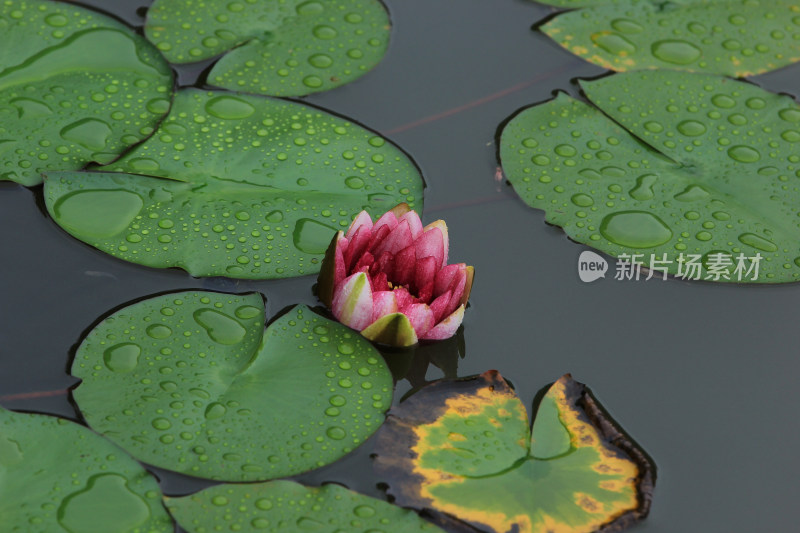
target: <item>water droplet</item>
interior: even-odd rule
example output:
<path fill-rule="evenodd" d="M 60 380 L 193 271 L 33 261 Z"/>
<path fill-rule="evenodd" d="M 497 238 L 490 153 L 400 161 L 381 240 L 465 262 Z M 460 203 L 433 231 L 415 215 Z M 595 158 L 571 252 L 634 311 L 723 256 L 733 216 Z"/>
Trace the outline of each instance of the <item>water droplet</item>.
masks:
<path fill-rule="evenodd" d="M 626 57 L 632 54 L 636 51 L 636 46 L 630 41 L 624 37 L 618 34 L 610 32 L 602 32 L 591 35 L 591 39 L 597 46 L 610 53 L 622 57 Z"/>
<path fill-rule="evenodd" d="M 642 201 L 648 200 L 654 198 L 654 192 L 652 188 L 657 180 L 657 176 L 653 174 L 647 174 L 640 176 L 637 180 L 637 184 L 635 188 L 631 189 L 629 193 L 631 197 L 637 200 Z"/>
<path fill-rule="evenodd" d="M 257 308 L 257 307 L 245 305 L 240 307 L 235 310 L 235 314 L 238 318 L 243 319 L 251 319 L 256 317 L 261 314 L 261 309 Z"/>
<path fill-rule="evenodd" d="M 163 431 L 170 429 L 172 426 L 171 422 L 167 419 L 162 417 L 163 418 L 157 418 L 153 420 L 151 424 L 154 428 L 158 430 Z"/>
<path fill-rule="evenodd" d="M 334 406 L 337 407 L 341 407 L 346 404 L 346 399 L 344 396 L 338 395 L 334 395 L 329 398 L 329 403 Z"/>
<path fill-rule="evenodd" d="M 132 531 L 151 517 L 149 508 L 144 499 L 130 490 L 124 477 L 116 474 L 100 474 L 90 478 L 85 489 L 66 496 L 62 501 L 57 513 L 58 521 L 63 528 L 71 533 L 107 533 L 109 524 L 113 524 L 114 531 Z"/>
<path fill-rule="evenodd" d="M 86 118 L 73 123 L 63 128 L 60 132 L 60 136 L 64 139 L 68 141 L 74 142 L 90 150 L 95 151 L 104 149 L 108 139 L 111 135 L 112 131 L 108 124 L 97 119 L 90 118 Z"/>
<path fill-rule="evenodd" d="M 52 114 L 51 110 L 45 103 L 28 98 L 15 98 L 9 102 L 17 109 L 19 119 L 20 118 L 33 119 L 43 117 Z"/>
<path fill-rule="evenodd" d="M 311 16 L 321 14 L 324 10 L 324 6 L 316 1 L 310 1 L 299 4 L 296 9 L 297 14 L 303 16 Z"/>
<path fill-rule="evenodd" d="M 228 498 L 222 495 L 216 495 L 211 500 L 213 505 L 218 506 L 223 506 L 227 505 L 229 501 Z"/>
<path fill-rule="evenodd" d="M 581 193 L 577 193 L 571 197 L 572 203 L 580 207 L 588 207 L 594 204 L 594 200 L 591 196 Z"/>
<path fill-rule="evenodd" d="M 331 427 L 326 430 L 327 436 L 332 439 L 337 440 L 341 440 L 345 438 L 346 434 L 345 430 L 339 427 Z"/>
<path fill-rule="evenodd" d="M 691 202 L 705 199 L 710 195 L 707 191 L 701 187 L 697 185 L 689 185 L 681 192 L 675 195 L 675 199 L 684 202 Z"/>
<path fill-rule="evenodd" d="M 296 523 L 298 528 L 305 530 L 314 530 L 322 528 L 324 525 L 323 523 L 313 519 L 306 517 L 300 517 Z"/>
<path fill-rule="evenodd" d="M 722 108 L 732 108 L 736 106 L 736 101 L 732 98 L 723 94 L 719 94 L 712 97 L 712 103 L 716 106 Z"/>
<path fill-rule="evenodd" d="M 680 40 L 662 40 L 653 44 L 651 48 L 652 54 L 657 58 L 663 61 L 673 64 L 684 65 L 692 63 L 698 59 L 702 54 L 701 50 L 692 44 L 688 42 Z"/>
<path fill-rule="evenodd" d="M 242 99 L 230 96 L 219 96 L 208 101 L 205 105 L 206 112 L 220 119 L 232 120 L 243 119 L 249 117 L 255 112 L 255 108 L 250 104 Z"/>
<path fill-rule="evenodd" d="M 784 109 L 779 112 L 779 115 L 782 120 L 793 123 L 800 122 L 800 109 L 788 108 L 789 109 Z"/>
<path fill-rule="evenodd" d="M 45 18 L 45 22 L 49 25 L 55 27 L 62 27 L 68 24 L 68 17 L 58 13 L 54 13 L 49 15 Z"/>
<path fill-rule="evenodd" d="M 607 215 L 603 220 L 600 227 L 601 233 L 610 241 L 619 245 L 634 248 L 652 248 L 668 242 L 672 237 L 672 232 L 662 220 L 651 213 L 640 211 L 624 211 Z"/>
<path fill-rule="evenodd" d="M 311 254 L 319 254 L 324 253 L 337 231 L 337 229 L 311 219 L 303 218 L 296 222 L 293 234 L 293 241 L 296 248 L 303 252 Z"/>
<path fill-rule="evenodd" d="M 692 120 L 685 120 L 678 124 L 677 128 L 680 133 L 687 136 L 697 136 L 701 135 L 707 131 L 705 125 L 699 122 Z"/>
<path fill-rule="evenodd" d="M 653 121 L 649 121 L 644 124 L 645 129 L 652 133 L 658 133 L 662 132 L 664 128 L 663 127 L 660 123 Z"/>
<path fill-rule="evenodd" d="M 329 67 L 334 63 L 331 57 L 325 54 L 318 53 L 308 57 L 308 63 L 317 68 L 327 68 Z"/>
<path fill-rule="evenodd" d="M 105 350 L 104 355 L 104 363 L 109 369 L 115 372 L 130 372 L 137 366 L 139 357 L 141 353 L 141 349 L 138 345 L 131 343 L 122 343 L 113 346 Z"/>
<path fill-rule="evenodd" d="M 0 436 L 0 465 L 7 467 L 9 467 L 22 461 L 23 459 L 23 452 L 18 442 L 7 437 Z"/>
<path fill-rule="evenodd" d="M 752 233 L 746 233 L 739 236 L 738 240 L 744 244 L 765 252 L 774 252 L 778 250 L 778 247 L 772 242 L 762 237 Z"/>
<path fill-rule="evenodd" d="M 347 178 L 346 177 L 345 182 L 346 186 L 352 189 L 360 189 L 364 187 L 365 183 L 363 179 L 357 176 L 351 176 Z"/>
<path fill-rule="evenodd" d="M 360 505 L 355 508 L 353 512 L 356 516 L 364 518 L 370 517 L 375 515 L 375 509 L 368 505 Z"/>
<path fill-rule="evenodd" d="M 323 80 L 319 77 L 314 75 L 310 75 L 303 78 L 303 84 L 310 88 L 320 88 L 323 84 Z"/>
<path fill-rule="evenodd" d="M 155 339 L 163 339 L 169 337 L 173 331 L 167 326 L 162 324 L 155 324 L 148 327 L 146 331 L 149 336 Z"/>
<path fill-rule="evenodd" d="M 242 341 L 246 334 L 246 330 L 234 319 L 216 310 L 207 308 L 195 311 L 193 315 L 195 321 L 206 330 L 210 338 L 216 342 L 225 345 L 231 345 L 236 344 Z"/>
<path fill-rule="evenodd" d="M 629 19 L 616 19 L 611 22 L 612 28 L 622 33 L 633 34 L 641 33 L 644 29 L 641 25 L 634 21 Z"/>
<path fill-rule="evenodd" d="M 54 205 L 54 216 L 60 225 L 72 233 L 76 233 L 83 237 L 106 238 L 119 234 L 126 229 L 143 207 L 143 201 L 141 197 L 134 193 L 124 190 L 112 190 L 90 190 L 73 192 L 59 199 Z"/>
<path fill-rule="evenodd" d="M 277 223 L 282 221 L 284 217 L 283 212 L 281 211 L 276 210 L 271 212 L 266 215 L 266 220 L 273 223 Z"/>
<path fill-rule="evenodd" d="M 795 143 L 800 141 L 800 133 L 796 130 L 787 130 L 781 133 L 781 137 L 788 142 Z"/>
<path fill-rule="evenodd" d="M 563 157 L 574 157 L 577 153 L 576 149 L 572 145 L 563 144 L 557 146 L 554 150 L 557 154 Z"/>
<path fill-rule="evenodd" d="M 268 510 L 272 509 L 273 505 L 272 501 L 268 499 L 264 498 L 261 499 L 257 500 L 256 499 L 255 505 L 258 509 L 263 510 Z"/>
<path fill-rule="evenodd" d="M 738 145 L 730 148 L 727 153 L 734 160 L 744 163 L 750 163 L 758 161 L 761 157 L 759 152 L 751 147 L 742 145 Z"/>
<path fill-rule="evenodd" d="M 334 28 L 329 26 L 323 25 L 317 25 L 313 30 L 313 35 L 319 39 L 326 40 L 333 39 L 337 37 L 338 33 Z"/>
<path fill-rule="evenodd" d="M 226 413 L 227 409 L 223 404 L 216 402 L 209 404 L 206 409 L 204 414 L 205 418 L 210 420 L 215 419 L 222 417 Z"/>

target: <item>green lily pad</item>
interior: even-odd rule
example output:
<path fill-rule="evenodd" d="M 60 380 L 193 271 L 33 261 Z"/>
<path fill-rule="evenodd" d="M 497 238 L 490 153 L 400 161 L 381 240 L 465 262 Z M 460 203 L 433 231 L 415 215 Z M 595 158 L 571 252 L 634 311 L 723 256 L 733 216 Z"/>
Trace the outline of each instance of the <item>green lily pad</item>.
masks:
<path fill-rule="evenodd" d="M 336 230 L 344 229 L 363 208 L 376 217 L 402 201 L 421 211 L 423 182 L 415 164 L 397 148 L 379 136 L 344 119 L 298 103 L 262 97 L 190 90 L 177 92 L 171 111 L 152 137 L 103 170 L 119 172 L 50 173 L 45 188 L 45 202 L 54 220 L 72 235 L 118 258 L 153 267 L 180 267 L 197 277 L 223 275 L 240 278 L 277 278 L 315 273 Z"/>
<path fill-rule="evenodd" d="M 92 161 L 108 162 L 116 158 L 124 149 L 148 136 L 157 122 L 168 111 L 172 80 L 171 71 L 159 53 L 145 40 L 123 24 L 103 15 L 70 4 L 43 0 L 9 0 L 0 4 L 0 162 L 0 181 L 8 180 L 31 186 L 42 183 L 41 172 L 51 170 L 77 170 Z"/>
<path fill-rule="evenodd" d="M 519 195 L 528 205 L 545 210 L 547 222 L 563 227 L 570 238 L 619 257 L 651 265 L 651 256 L 669 261 L 655 266 L 689 279 L 765 283 L 796 281 L 800 276 L 800 190 L 794 183 L 800 175 L 800 156 L 796 155 L 800 134 L 800 107 L 789 97 L 770 93 L 752 84 L 709 75 L 659 71 L 644 71 L 610 76 L 580 85 L 597 109 L 562 94 L 555 99 L 519 112 L 502 131 L 500 154 L 505 173 Z M 705 267 L 702 272 L 688 268 L 690 258 Z M 718 277 L 709 266 L 723 267 Z"/>
<path fill-rule="evenodd" d="M 185 497 L 165 498 L 166 504 L 182 528 L 191 533 L 205 533 L 213 531 L 238 531 L 244 533 L 262 531 L 292 533 L 298 531 L 312 530 L 321 533 L 377 533 L 381 532 L 404 533 L 420 532 L 443 533 L 441 529 L 422 519 L 415 513 L 376 499 L 356 493 L 338 485 L 328 484 L 318 488 L 304 486 L 292 481 L 273 481 L 264 483 L 241 485 L 222 484 Z"/>
<path fill-rule="evenodd" d="M 645 517 L 648 513 L 654 478 L 654 466 L 639 448 L 617 427 L 584 386 L 565 376 L 549 387 L 539 403 L 531 431 L 524 406 L 505 380 L 494 370 L 460 381 L 442 381 L 426 387 L 392 410 L 377 437 L 375 467 L 399 505 L 431 509 L 454 516 L 484 531 L 494 532 L 547 533 L 558 531 L 574 533 L 620 530 Z"/>
<path fill-rule="evenodd" d="M 156 0 L 149 10 L 145 30 L 147 36 L 172 63 L 190 63 L 224 54 L 208 74 L 207 81 L 214 86 L 254 93 L 281 96 L 298 96 L 326 90 L 348 83 L 362 76 L 380 62 L 388 46 L 390 26 L 388 14 L 379 0 L 241 0 Z"/>
<path fill-rule="evenodd" d="M 71 372 L 83 381 L 72 394 L 89 425 L 144 462 L 198 477 L 235 481 L 263 480 L 297 474 L 335 461 L 357 447 L 381 425 L 392 396 L 392 378 L 379 353 L 355 331 L 316 315 L 304 306 L 294 307 L 264 330 L 264 306 L 260 294 L 236 295 L 191 291 L 157 296 L 129 306 L 100 322 L 80 345 Z"/>
<path fill-rule="evenodd" d="M 0 408 L 0 515 L 4 532 L 139 533 L 173 532 L 173 524 L 161 501 L 161 494 L 157 481 L 135 461 L 114 445 L 83 426 L 66 420 L 45 415 L 16 413 Z"/>
<path fill-rule="evenodd" d="M 686 0 L 665 2 L 658 0 L 599 0 L 591 1 L 547 0 L 543 3 L 564 7 L 584 7 L 577 10 L 559 14 L 539 28 L 567 50 L 599 66 L 618 71 L 653 68 L 666 68 L 724 74 L 735 76 L 748 76 L 777 69 L 800 60 L 800 6 L 790 0 Z"/>

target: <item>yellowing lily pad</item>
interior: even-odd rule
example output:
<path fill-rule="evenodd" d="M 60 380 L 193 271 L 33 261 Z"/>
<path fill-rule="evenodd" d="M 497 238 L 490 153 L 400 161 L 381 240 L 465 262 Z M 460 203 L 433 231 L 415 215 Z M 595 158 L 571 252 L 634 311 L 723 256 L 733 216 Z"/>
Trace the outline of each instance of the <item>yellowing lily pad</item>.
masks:
<path fill-rule="evenodd" d="M 161 494 L 157 481 L 135 461 L 114 445 L 83 426 L 66 420 L 45 415 L 17 413 L 0 408 L 0 530 L 7 532 L 122 533 L 171 533 L 174 529 L 172 521 L 161 503 Z"/>
<path fill-rule="evenodd" d="M 709 72 L 737 76 L 747 76 L 777 69 L 800 60 L 800 42 L 796 38 L 800 33 L 800 6 L 790 0 L 685 0 L 664 2 L 653 0 L 545 0 L 541 2 L 564 7 L 583 7 L 576 10 L 560 14 L 544 23 L 541 30 L 569 51 L 599 66 L 618 71 L 653 68 L 662 68 Z"/>
<path fill-rule="evenodd" d="M 689 279 L 726 282 L 771 283 L 800 280 L 800 188 L 796 184 L 800 171 L 797 147 L 800 140 L 800 107 L 788 96 L 770 93 L 754 85 L 717 76 L 666 71 L 641 71 L 610 76 L 580 84 L 593 107 L 563 94 L 548 102 L 522 110 L 506 125 L 501 135 L 500 156 L 504 172 L 521 198 L 531 206 L 545 210 L 547 222 L 563 227 L 571 239 L 642 265 Z"/>
<path fill-rule="evenodd" d="M 423 182 L 415 165 L 403 152 L 383 138 L 346 120 L 298 103 L 262 97 L 187 89 L 177 92 L 170 112 L 152 137 L 100 172 L 50 173 L 45 188 L 45 203 L 54 220 L 72 235 L 118 258 L 152 267 L 181 267 L 194 276 L 225 276 L 256 279 L 288 277 L 316 273 L 332 237 L 364 209 L 377 216 L 402 201 L 421 211 Z"/>
<path fill-rule="evenodd" d="M 222 55 L 208 75 L 207 82 L 214 86 L 254 93 L 281 96 L 298 96 L 330 89 L 358 79 L 380 62 L 388 46 L 390 25 L 388 13 L 378 0 L 193 0 L 156 0 L 148 11 L 145 34 L 172 63 L 190 63 Z"/>
<path fill-rule="evenodd" d="M 79 346 L 71 372 L 83 381 L 72 394 L 89 425 L 144 462 L 198 477 L 235 481 L 262 480 L 292 475 L 331 463 L 356 448 L 380 426 L 392 397 L 392 377 L 379 353 L 355 331 L 319 316 L 303 306 L 294 307 L 264 330 L 264 305 L 260 294 L 231 295 L 191 290 L 154 297 L 126 307 L 99 323 Z"/>
<path fill-rule="evenodd" d="M 76 170 L 93 161 L 106 163 L 116 158 L 124 149 L 148 136 L 159 119 L 168 111 L 172 82 L 171 70 L 161 56 L 146 40 L 118 21 L 74 4 L 44 0 L 8 0 L 0 4 L 0 181 L 9 180 L 30 186 L 41 184 L 43 170 Z"/>
<path fill-rule="evenodd" d="M 443 533 L 441 529 L 422 519 L 415 513 L 376 499 L 353 492 L 339 485 L 328 484 L 318 488 L 305 486 L 291 481 L 274 481 L 264 483 L 240 485 L 222 484 L 182 498 L 165 498 L 167 506 L 182 528 L 191 533 L 205 533 L 213 531 L 235 531 L 247 533 L 264 531 L 290 533 L 301 531 L 314 531 L 320 533 L 414 533 L 418 532 Z"/>
<path fill-rule="evenodd" d="M 525 409 L 516 394 L 496 371 L 488 371 L 480 376 L 459 381 L 442 381 L 426 387 L 392 410 L 377 438 L 375 467 L 399 505 L 435 510 L 455 517 L 489 532 L 551 533 L 557 531 L 576 533 L 622 529 L 647 516 L 655 473 L 651 460 L 617 427 L 584 386 L 565 376 L 549 387 L 539 403 L 531 431 Z"/>

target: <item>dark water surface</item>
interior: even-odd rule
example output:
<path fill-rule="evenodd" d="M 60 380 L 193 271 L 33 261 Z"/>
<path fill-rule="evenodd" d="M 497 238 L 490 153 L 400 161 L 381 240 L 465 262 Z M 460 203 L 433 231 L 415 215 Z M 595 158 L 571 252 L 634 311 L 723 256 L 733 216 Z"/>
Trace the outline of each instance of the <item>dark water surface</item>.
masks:
<path fill-rule="evenodd" d="M 551 12 L 547 7 L 520 0 L 386 0 L 395 24 L 389 54 L 375 70 L 353 84 L 303 100 L 352 118 L 384 134 L 408 151 L 422 168 L 427 184 L 424 221 L 445 218 L 450 231 L 452 261 L 466 261 L 476 267 L 476 280 L 464 325 L 465 358 L 455 359 L 455 341 L 432 354 L 464 376 L 495 368 L 512 381 L 527 406 L 540 388 L 567 372 L 590 386 L 607 409 L 655 460 L 659 470 L 652 515 L 635 532 L 706 532 L 744 533 L 797 531 L 800 425 L 794 395 L 800 372 L 797 317 L 800 285 L 753 287 L 677 281 L 615 281 L 610 278 L 586 285 L 577 278 L 576 261 L 584 247 L 570 242 L 560 230 L 544 225 L 542 212 L 527 208 L 507 185 L 495 179 L 497 126 L 518 108 L 549 98 L 556 88 L 577 93 L 570 80 L 603 73 L 530 30 L 531 25 Z M 96 321 L 127 302 L 161 292 L 197 287 L 234 292 L 259 291 L 266 295 L 269 316 L 294 303 L 318 304 L 311 292 L 314 277 L 259 282 L 192 278 L 182 271 L 150 269 L 119 261 L 69 237 L 43 214 L 40 186 L 31 190 L 4 182 L 0 186 L 0 251 L 4 273 L 0 278 L 0 404 L 7 408 L 55 414 L 78 420 L 65 390 L 76 382 L 66 373 L 76 344 Z M 358 491 L 380 497 L 369 465 L 370 441 L 341 462 L 297 478 L 310 484 L 336 480 Z M 800 64 L 753 80 L 770 90 L 797 94 Z M 87 2 L 138 26 L 145 1 L 94 0 Z M 157 471 L 166 494 L 187 493 L 207 485 L 204 481 Z M 410 369 L 415 383 L 443 376 L 439 369 L 417 364 Z M 406 379 L 398 383 L 396 400 L 412 387 Z M 180 79 L 192 81 L 193 69 L 184 69 Z"/>

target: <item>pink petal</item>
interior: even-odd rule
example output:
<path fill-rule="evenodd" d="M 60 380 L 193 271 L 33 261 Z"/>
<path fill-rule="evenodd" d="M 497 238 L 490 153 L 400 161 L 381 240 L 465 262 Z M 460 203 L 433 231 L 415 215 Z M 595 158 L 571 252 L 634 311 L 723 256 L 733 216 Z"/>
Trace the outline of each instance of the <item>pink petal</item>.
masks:
<path fill-rule="evenodd" d="M 443 259 L 440 267 L 444 267 L 447 263 L 449 255 L 449 235 L 447 227 L 443 220 L 437 220 L 425 226 L 424 231 L 426 233 L 430 231 L 434 228 L 438 228 L 442 234 L 443 242 Z"/>
<path fill-rule="evenodd" d="M 391 286 L 388 281 L 388 275 L 384 272 L 379 272 L 371 277 L 371 284 L 373 289 L 382 291 L 385 290 L 390 290 Z"/>
<path fill-rule="evenodd" d="M 433 257 L 436 259 L 435 266 L 437 270 L 442 268 L 444 255 L 443 240 L 442 231 L 435 227 L 424 233 L 414 243 L 416 250 L 416 256 L 418 261 L 427 257 Z"/>
<path fill-rule="evenodd" d="M 416 333 L 418 338 L 423 336 L 426 333 L 434 326 L 435 322 L 433 313 L 429 307 L 425 304 L 417 303 L 407 307 L 403 312 L 408 318 L 412 325 Z"/>
<path fill-rule="evenodd" d="M 419 293 L 422 288 L 430 284 L 431 286 L 430 291 L 433 292 L 436 269 L 437 269 L 437 260 L 433 257 L 429 256 L 417 261 L 413 288 L 418 292 L 418 296 L 422 296 Z"/>
<path fill-rule="evenodd" d="M 456 275 L 459 271 L 464 269 L 467 267 L 463 262 L 458 264 L 454 264 L 448 265 L 443 268 L 436 274 L 434 295 L 440 295 L 447 291 L 451 286 Z"/>
<path fill-rule="evenodd" d="M 374 255 L 378 256 L 385 251 L 389 251 L 394 255 L 414 242 L 411 233 L 409 225 L 406 221 L 404 221 L 397 225 L 381 243 L 377 246 L 373 252 Z"/>
<path fill-rule="evenodd" d="M 386 315 L 398 312 L 398 303 L 394 291 L 389 290 L 385 291 L 379 291 L 373 292 L 373 307 L 372 322 L 373 322 Z"/>
<path fill-rule="evenodd" d="M 433 296 L 434 282 L 435 281 L 431 280 L 426 284 L 417 288 L 417 301 L 426 304 L 430 303 Z"/>
<path fill-rule="evenodd" d="M 352 270 L 353 273 L 358 272 L 368 272 L 374 263 L 374 257 L 369 252 L 365 252 L 359 259 L 355 266 Z"/>
<path fill-rule="evenodd" d="M 356 217 L 351 224 L 347 232 L 346 237 L 350 240 L 360 228 L 365 227 L 371 230 L 373 226 L 372 220 L 369 214 L 365 211 L 361 211 Z"/>
<path fill-rule="evenodd" d="M 344 255 L 345 265 L 347 269 L 352 269 L 354 264 L 355 263 L 360 261 L 360 256 L 365 252 L 373 234 L 370 229 L 364 226 L 357 230 L 350 240 L 347 250 Z"/>
<path fill-rule="evenodd" d="M 388 251 L 384 251 L 380 255 L 371 269 L 370 273 L 374 275 L 382 272 L 387 274 L 387 276 L 394 271 L 394 255 Z"/>
<path fill-rule="evenodd" d="M 385 239 L 392 230 L 387 226 L 385 225 L 379 228 L 373 228 L 372 232 L 372 236 L 369 243 L 368 248 L 370 251 L 374 253 L 376 249 Z"/>
<path fill-rule="evenodd" d="M 441 340 L 449 338 L 453 336 L 462 322 L 464 314 L 464 306 L 461 305 L 451 314 L 444 320 L 428 331 L 422 338 L 429 340 Z"/>
<path fill-rule="evenodd" d="M 416 267 L 416 252 L 413 245 L 405 248 L 396 254 L 395 259 L 395 269 L 394 271 L 393 280 L 396 285 L 410 285 L 414 278 Z"/>
<path fill-rule="evenodd" d="M 436 298 L 430 305 L 431 310 L 433 311 L 436 322 L 440 321 L 446 316 L 446 312 L 449 302 L 450 302 L 451 292 L 447 291 Z"/>
<path fill-rule="evenodd" d="M 413 238 L 416 239 L 423 233 L 423 226 L 418 214 L 414 211 L 410 211 L 405 214 L 398 220 L 401 222 L 406 221 L 409 225 Z"/>
<path fill-rule="evenodd" d="M 382 227 L 386 226 L 390 231 L 394 229 L 398 224 L 398 220 L 394 212 L 390 211 L 384 214 L 377 220 L 372 228 L 373 232 L 378 230 Z"/>
<path fill-rule="evenodd" d="M 346 276 L 346 269 L 343 254 L 343 249 L 347 247 L 347 238 L 342 237 L 337 240 L 334 259 L 334 287 L 338 286 L 343 281 Z"/>
<path fill-rule="evenodd" d="M 371 323 L 373 306 L 372 299 L 372 292 L 366 273 L 356 273 L 345 279 L 342 284 L 335 288 L 331 309 L 334 316 L 342 323 L 354 329 L 361 330 Z"/>
<path fill-rule="evenodd" d="M 465 271 L 460 271 L 457 275 L 450 288 L 452 292 L 450 300 L 446 310 L 446 314 L 452 313 L 457 307 L 461 305 L 461 297 L 465 288 L 467 280 L 467 275 Z"/>
<path fill-rule="evenodd" d="M 397 299 L 399 311 L 402 313 L 407 307 L 414 303 L 414 299 L 405 287 L 394 288 L 395 295 Z"/>

